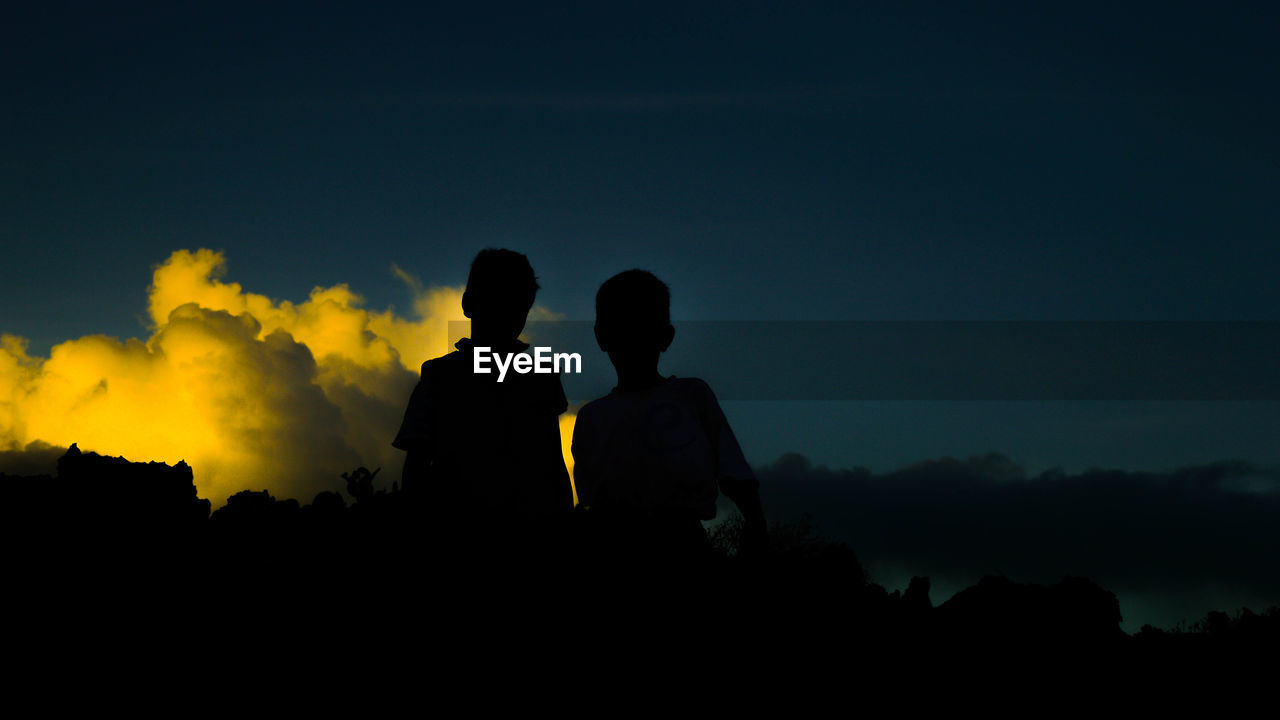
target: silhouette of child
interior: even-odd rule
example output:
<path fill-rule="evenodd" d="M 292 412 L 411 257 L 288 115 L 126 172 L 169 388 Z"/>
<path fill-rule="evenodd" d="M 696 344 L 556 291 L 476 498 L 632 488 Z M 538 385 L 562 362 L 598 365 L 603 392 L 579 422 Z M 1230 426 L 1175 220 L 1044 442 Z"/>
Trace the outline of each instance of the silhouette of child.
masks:
<path fill-rule="evenodd" d="M 407 452 L 402 483 L 406 496 L 441 522 L 460 521 L 479 514 L 530 517 L 565 512 L 572 506 L 572 491 L 561 450 L 558 417 L 568 406 L 559 374 L 507 373 L 500 383 L 496 372 L 474 373 L 473 348 L 489 347 L 494 354 L 524 352 L 529 346 L 518 340 L 539 286 L 526 256 L 506 249 L 484 249 L 473 259 L 462 301 L 463 312 L 471 321 L 471 337 L 456 342 L 456 351 L 422 364 L 421 380 L 413 391 L 394 446 Z"/>
<path fill-rule="evenodd" d="M 610 394 L 586 404 L 578 413 L 572 444 L 575 466 L 575 481 L 580 503 L 607 524 L 637 537 L 630 544 L 647 544 L 634 550 L 693 554 L 708 547 L 701 520 L 715 518 L 717 496 L 721 491 L 737 505 L 746 520 L 744 550 L 758 550 L 765 538 L 765 525 L 756 480 L 710 387 L 698 378 L 662 377 L 657 368 L 660 354 L 668 348 L 675 334 L 669 318 L 669 289 L 650 272 L 630 269 L 611 278 L 600 287 L 596 299 L 595 338 L 615 367 L 618 383 Z"/>

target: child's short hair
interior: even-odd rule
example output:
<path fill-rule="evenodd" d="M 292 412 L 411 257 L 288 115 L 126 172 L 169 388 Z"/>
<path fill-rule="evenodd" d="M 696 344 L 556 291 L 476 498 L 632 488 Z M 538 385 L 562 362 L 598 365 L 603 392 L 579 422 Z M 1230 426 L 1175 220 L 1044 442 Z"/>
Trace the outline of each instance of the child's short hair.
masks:
<path fill-rule="evenodd" d="M 472 262 L 467 281 L 466 292 L 473 302 L 489 307 L 518 308 L 526 312 L 532 307 L 539 286 L 529 260 L 524 254 L 505 249 L 486 248 L 480 251 Z"/>
<path fill-rule="evenodd" d="M 616 319 L 623 319 L 628 324 L 641 323 L 653 327 L 663 327 L 670 324 L 670 293 L 667 285 L 650 272 L 638 269 L 632 269 L 617 274 L 606 281 L 597 292 L 596 301 L 597 318 L 611 322 Z"/>

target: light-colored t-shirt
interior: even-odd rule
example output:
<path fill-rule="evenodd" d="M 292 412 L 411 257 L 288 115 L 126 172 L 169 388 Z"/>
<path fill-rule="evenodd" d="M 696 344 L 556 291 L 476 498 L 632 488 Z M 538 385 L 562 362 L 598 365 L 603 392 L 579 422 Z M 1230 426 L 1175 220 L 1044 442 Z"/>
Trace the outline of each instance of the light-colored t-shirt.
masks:
<path fill-rule="evenodd" d="M 577 415 L 572 448 L 575 464 L 575 483 L 581 504 L 591 509 L 688 514 L 707 520 L 715 517 L 719 483 L 728 477 L 748 481 L 755 478 L 710 387 L 701 379 L 672 377 L 650 388 L 629 393 L 617 390 L 584 406 Z"/>

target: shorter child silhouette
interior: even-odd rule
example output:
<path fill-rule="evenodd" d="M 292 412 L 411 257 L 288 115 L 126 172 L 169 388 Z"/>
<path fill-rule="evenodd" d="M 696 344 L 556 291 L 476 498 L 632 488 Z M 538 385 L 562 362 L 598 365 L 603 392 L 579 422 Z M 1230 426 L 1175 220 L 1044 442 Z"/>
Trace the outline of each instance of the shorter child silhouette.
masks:
<path fill-rule="evenodd" d="M 709 546 L 700 521 L 715 518 L 717 496 L 721 491 L 737 505 L 746 520 L 744 550 L 759 549 L 765 537 L 764 517 L 758 494 L 758 484 L 710 387 L 698 378 L 662 377 L 657 368 L 660 354 L 668 348 L 675 334 L 669 318 L 669 289 L 650 272 L 630 269 L 607 280 L 597 292 L 595 336 L 615 367 L 618 383 L 610 394 L 586 404 L 577 415 L 572 446 L 575 465 L 575 481 L 580 503 L 598 518 L 605 536 L 635 552 L 675 557 L 695 555 Z"/>
<path fill-rule="evenodd" d="M 568 406 L 559 374 L 509 373 L 500 384 L 496 373 L 474 373 L 473 348 L 486 347 L 499 354 L 522 352 L 529 347 L 518 340 L 539 286 L 526 256 L 505 249 L 485 249 L 473 260 L 462 301 L 463 311 L 472 322 L 472 337 L 458 341 L 455 352 L 423 363 L 420 381 L 410 397 L 403 423 L 392 445 L 408 452 L 402 481 L 405 494 L 440 524 L 468 523 L 480 514 L 533 517 L 569 511 L 573 494 L 561 451 L 558 417 Z"/>

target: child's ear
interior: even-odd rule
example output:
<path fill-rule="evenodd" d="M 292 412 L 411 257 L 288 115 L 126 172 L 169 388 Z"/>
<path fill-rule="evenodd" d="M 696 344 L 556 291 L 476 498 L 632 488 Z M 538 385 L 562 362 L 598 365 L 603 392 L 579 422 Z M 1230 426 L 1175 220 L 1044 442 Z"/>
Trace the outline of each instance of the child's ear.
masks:
<path fill-rule="evenodd" d="M 593 326 L 593 330 L 596 341 L 601 351 L 608 352 L 607 344 L 604 333 L 603 334 L 598 323 Z"/>
<path fill-rule="evenodd" d="M 660 337 L 661 345 L 660 343 L 661 352 L 665 352 L 667 350 L 674 338 L 675 328 L 669 324 L 661 331 Z"/>
<path fill-rule="evenodd" d="M 464 290 L 461 301 L 462 308 L 464 313 L 464 317 L 472 318 L 470 294 Z"/>

